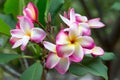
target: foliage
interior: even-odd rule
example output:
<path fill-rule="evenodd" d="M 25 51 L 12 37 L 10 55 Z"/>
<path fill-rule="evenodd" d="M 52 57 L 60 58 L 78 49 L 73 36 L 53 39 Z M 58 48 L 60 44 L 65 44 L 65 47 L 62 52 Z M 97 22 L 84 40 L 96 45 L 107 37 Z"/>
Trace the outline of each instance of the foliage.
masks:
<path fill-rule="evenodd" d="M 101 77 L 105 78 L 105 80 L 108 80 L 107 73 L 107 67 L 104 65 L 103 64 L 100 59 L 101 58 L 96 57 L 98 58 L 86 57 L 85 58 L 82 62 L 78 63 L 73 63 L 70 68 L 69 71 L 74 74 L 80 76 L 84 75 L 88 73 L 90 73 L 97 76 L 103 76 Z"/>
<path fill-rule="evenodd" d="M 8 36 L 10 36 L 10 32 L 8 31 L 10 31 L 10 27 L 2 20 L 0 18 L 0 25 L 1 23 L 0 28 L 0 33 L 2 33 Z M 4 25 L 4 29 L 3 27 Z"/>
<path fill-rule="evenodd" d="M 6 63 L 10 61 L 21 57 L 20 55 L 16 54 L 10 54 L 0 53 L 0 64 Z"/>
<path fill-rule="evenodd" d="M 42 72 L 42 66 L 39 61 L 37 62 L 36 62 L 27 69 L 26 70 L 22 75 L 20 79 L 21 80 L 27 80 L 25 79 L 34 80 L 40 80 L 40 79 L 42 75 L 43 70 Z"/>

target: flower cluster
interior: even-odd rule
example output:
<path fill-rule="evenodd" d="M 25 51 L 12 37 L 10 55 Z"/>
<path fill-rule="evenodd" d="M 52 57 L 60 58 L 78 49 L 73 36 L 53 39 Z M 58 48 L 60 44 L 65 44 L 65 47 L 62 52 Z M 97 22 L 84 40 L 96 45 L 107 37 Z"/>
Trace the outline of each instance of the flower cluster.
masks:
<path fill-rule="evenodd" d="M 28 3 L 27 7 L 24 8 L 23 12 L 24 16 L 18 16 L 19 21 L 18 22 L 16 25 L 16 29 L 11 30 L 10 32 L 12 36 L 10 40 L 10 43 L 13 45 L 12 48 L 17 48 L 15 47 L 21 46 L 21 49 L 22 51 L 25 50 L 26 47 L 29 41 L 30 40 L 34 42 L 38 43 L 42 41 L 43 41 L 43 40 L 46 36 L 46 35 L 45 31 L 40 28 L 35 28 L 33 22 L 37 21 L 38 13 L 38 11 L 36 7 L 30 2 L 31 3 Z"/>
<path fill-rule="evenodd" d="M 86 16 L 83 16 L 74 12 L 74 9 L 72 8 L 68 11 L 68 15 L 65 11 L 64 16 L 60 15 L 61 18 L 68 27 L 69 28 L 67 28 L 60 30 L 56 37 L 55 44 L 48 42 L 48 41 L 43 41 L 44 40 L 44 39 L 46 36 L 46 32 L 40 28 L 38 28 L 34 27 L 34 22 L 38 22 L 38 11 L 36 7 L 30 2 L 23 10 L 23 16 L 19 16 L 17 17 L 19 21 L 18 22 L 16 25 L 16 29 L 14 29 L 10 31 L 12 36 L 10 40 L 11 45 L 12 43 L 12 48 L 15 48 L 21 46 L 21 50 L 24 51 L 29 41 L 32 41 L 37 43 L 42 42 L 43 42 L 44 47 L 49 50 L 50 50 L 50 52 L 47 56 L 46 64 L 45 64 L 47 68 L 51 69 L 54 68 L 60 73 L 63 74 L 68 71 L 71 62 L 81 62 L 83 59 L 85 54 L 90 54 L 93 56 L 103 55 L 104 53 L 103 49 L 95 45 L 94 41 L 90 35 L 91 35 L 91 28 L 99 28 L 104 27 L 104 25 L 100 20 L 99 18 L 92 19 L 88 20 Z"/>
<path fill-rule="evenodd" d="M 91 36 L 90 38 L 91 32 L 90 28 L 99 28 L 104 27 L 104 25 L 100 20 L 99 18 L 95 18 L 95 19 L 88 20 L 86 16 L 82 16 L 79 14 L 75 13 L 73 8 L 68 12 L 68 16 L 66 12 L 65 11 L 64 16 L 60 15 L 61 18 L 68 27 L 68 28 L 63 29 L 57 34 L 56 39 L 56 45 L 53 44 L 49 42 L 45 41 L 43 43 L 45 47 L 46 48 L 51 51 L 48 55 L 46 62 L 46 67 L 50 68 L 55 68 L 59 73 L 63 74 L 67 71 L 69 67 L 71 62 L 79 62 L 83 60 L 85 54 L 90 54 L 95 57 L 96 56 L 105 54 L 102 48 L 96 46 Z"/>

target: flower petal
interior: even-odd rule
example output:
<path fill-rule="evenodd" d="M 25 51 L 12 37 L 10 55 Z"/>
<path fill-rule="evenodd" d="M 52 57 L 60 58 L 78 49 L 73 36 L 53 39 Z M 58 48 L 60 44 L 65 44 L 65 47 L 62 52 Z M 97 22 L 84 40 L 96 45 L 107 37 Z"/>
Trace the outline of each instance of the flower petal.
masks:
<path fill-rule="evenodd" d="M 70 56 L 70 60 L 74 62 L 79 62 L 83 59 L 84 55 L 84 53 L 83 49 L 80 45 L 76 45 L 75 48 L 75 49 L 74 53 Z"/>
<path fill-rule="evenodd" d="M 90 37 L 88 36 L 79 36 L 78 40 L 79 40 L 80 45 L 84 48 L 91 49 L 95 46 L 94 40 Z"/>
<path fill-rule="evenodd" d="M 92 19 L 88 21 L 88 25 L 89 23 L 90 28 L 100 28 L 105 26 L 102 22 L 98 21 L 101 19 L 99 18 L 94 18 L 96 19 Z"/>
<path fill-rule="evenodd" d="M 49 53 L 47 57 L 46 64 L 45 64 L 47 68 L 51 69 L 52 68 L 53 68 L 59 63 L 60 59 L 57 55 L 56 53 L 51 53 L 53 52 Z"/>
<path fill-rule="evenodd" d="M 22 39 L 17 40 L 13 45 L 12 48 L 16 48 L 20 46 L 20 44 L 21 46 L 23 42 Z"/>
<path fill-rule="evenodd" d="M 30 39 L 30 37 L 28 36 L 24 36 L 22 40 L 22 43 L 21 50 L 24 51 Z"/>
<path fill-rule="evenodd" d="M 74 46 L 72 45 L 67 44 L 65 45 L 56 45 L 56 50 L 59 57 L 68 57 L 72 55 L 74 51 Z"/>
<path fill-rule="evenodd" d="M 91 54 L 92 52 L 92 50 L 90 49 L 86 49 L 84 48 L 85 55 L 86 54 Z"/>
<path fill-rule="evenodd" d="M 75 24 L 75 23 L 71 25 L 69 29 L 69 37 L 71 40 L 74 39 L 80 35 L 81 35 L 81 32 L 80 32 L 78 27 L 77 24 Z"/>
<path fill-rule="evenodd" d="M 18 21 L 19 20 L 23 19 L 24 16 L 17 16 Z"/>
<path fill-rule="evenodd" d="M 10 40 L 10 44 L 13 45 L 14 45 L 14 43 L 20 39 L 22 38 L 11 37 Z"/>
<path fill-rule="evenodd" d="M 71 8 L 70 11 L 70 19 L 71 23 L 75 22 L 75 13 L 73 8 Z"/>
<path fill-rule="evenodd" d="M 23 11 L 24 16 L 30 17 L 29 18 L 33 21 L 35 20 L 32 20 L 36 17 L 35 16 L 34 12 L 33 12 L 28 8 L 24 8 Z M 33 16 L 34 16 L 34 17 L 33 18 Z"/>
<path fill-rule="evenodd" d="M 37 20 L 38 16 L 38 11 L 35 5 L 31 2 L 29 2 L 27 6 L 28 9 L 30 9 L 30 15 L 31 13 L 32 20 Z"/>
<path fill-rule="evenodd" d="M 49 42 L 45 41 L 44 40 L 43 44 L 45 48 L 53 52 L 56 52 L 56 45 L 55 45 Z"/>
<path fill-rule="evenodd" d="M 87 22 L 88 20 L 86 16 L 82 16 L 79 14 L 75 14 L 76 20 L 78 22 Z"/>
<path fill-rule="evenodd" d="M 70 62 L 69 58 L 61 58 L 59 62 L 55 67 L 56 70 L 61 74 L 65 74 L 69 68 L 70 64 Z"/>
<path fill-rule="evenodd" d="M 61 15 L 60 14 L 60 18 L 64 21 L 65 25 L 66 23 L 69 27 L 71 24 L 70 20 L 66 18 Z"/>
<path fill-rule="evenodd" d="M 16 29 L 20 29 L 20 22 L 18 21 L 16 25 Z"/>
<path fill-rule="evenodd" d="M 24 33 L 19 29 L 14 29 L 10 31 L 11 35 L 14 37 L 18 38 L 22 38 L 24 35 Z"/>
<path fill-rule="evenodd" d="M 95 56 L 104 55 L 104 51 L 101 47 L 97 47 L 97 46 L 93 48 L 92 50 L 92 54 L 95 58 Z"/>
<path fill-rule="evenodd" d="M 70 39 L 68 37 L 68 33 L 66 31 L 62 30 L 57 34 L 56 39 L 56 44 L 66 44 L 71 43 L 67 40 Z"/>
<path fill-rule="evenodd" d="M 41 42 L 46 36 L 46 34 L 42 29 L 38 28 L 33 28 L 31 32 L 31 41 L 33 41 L 37 43 Z"/>
<path fill-rule="evenodd" d="M 24 18 L 20 19 L 20 29 L 25 33 L 29 33 L 30 32 L 32 28 L 34 28 L 33 24 L 29 18 L 27 17 L 22 17 Z"/>
<path fill-rule="evenodd" d="M 91 35 L 91 31 L 88 24 L 86 23 L 79 23 L 79 30 L 82 34 L 87 36 Z"/>

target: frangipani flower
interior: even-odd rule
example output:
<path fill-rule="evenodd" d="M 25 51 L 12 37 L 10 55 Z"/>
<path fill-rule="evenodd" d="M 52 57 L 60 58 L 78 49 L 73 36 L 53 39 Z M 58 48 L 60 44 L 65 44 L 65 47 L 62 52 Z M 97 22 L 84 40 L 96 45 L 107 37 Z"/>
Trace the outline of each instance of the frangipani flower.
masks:
<path fill-rule="evenodd" d="M 84 49 L 85 53 L 86 54 L 90 54 L 95 57 L 97 56 L 101 56 L 104 55 L 104 50 L 100 47 L 96 46 L 92 49 Z"/>
<path fill-rule="evenodd" d="M 70 27 L 73 23 L 76 23 L 79 28 L 79 29 L 83 34 L 84 35 L 90 35 L 91 33 L 90 28 L 100 28 L 105 26 L 101 21 L 100 23 L 100 18 L 96 18 L 88 20 L 86 16 L 82 16 L 79 14 L 75 13 L 73 8 L 71 8 L 68 13 L 68 16 L 65 12 L 64 15 L 65 16 L 62 16 L 60 15 L 61 18 L 65 23 L 66 24 Z"/>
<path fill-rule="evenodd" d="M 68 17 L 70 18 L 63 17 L 65 16 L 60 15 L 61 18 L 65 23 L 66 24 L 70 27 L 74 24 L 75 24 L 80 28 L 78 28 L 80 32 L 84 35 L 90 35 L 91 34 L 90 31 L 89 25 L 87 23 L 79 22 L 75 19 L 77 19 L 76 16 L 76 15 L 73 8 L 71 10 L 70 8 L 69 15 Z"/>
<path fill-rule="evenodd" d="M 35 5 L 31 2 L 29 2 L 27 6 L 27 7 L 24 8 L 23 12 L 24 16 L 26 16 L 30 18 L 33 22 L 38 20 L 38 10 Z"/>
<path fill-rule="evenodd" d="M 18 27 L 17 28 L 10 31 L 10 32 L 12 36 L 10 40 L 10 43 L 13 45 L 12 48 L 15 48 L 21 45 L 21 50 L 24 50 L 25 49 L 27 44 L 29 41 L 29 40 L 33 41 L 37 43 L 41 42 L 46 36 L 46 34 L 42 29 L 38 28 L 34 28 L 34 26 L 30 19 L 27 17 L 22 17 L 17 25 Z"/>
<path fill-rule="evenodd" d="M 48 55 L 46 62 L 46 67 L 50 69 L 55 68 L 60 74 L 64 74 L 68 69 L 70 64 L 70 61 L 68 57 L 64 58 L 65 57 L 59 57 L 57 54 L 56 49 L 56 45 L 53 44 L 49 42 L 45 41 L 43 43 L 45 48 L 46 48 L 51 51 Z"/>
<path fill-rule="evenodd" d="M 78 62 L 79 62 L 83 59 L 84 53 L 84 52 L 83 48 L 92 49 L 94 46 L 94 42 L 92 38 L 88 36 L 82 36 L 79 31 L 77 26 L 76 25 L 75 23 L 74 25 L 69 28 L 69 31 L 67 31 L 61 30 L 58 34 L 56 38 L 56 47 L 57 53 L 59 57 L 69 57 L 71 61 Z"/>
<path fill-rule="evenodd" d="M 86 16 L 82 16 L 79 14 L 75 14 L 76 21 L 79 23 L 87 23 L 90 29 L 91 28 L 101 28 L 105 26 L 101 21 L 100 23 L 100 18 L 96 18 L 88 20 Z"/>

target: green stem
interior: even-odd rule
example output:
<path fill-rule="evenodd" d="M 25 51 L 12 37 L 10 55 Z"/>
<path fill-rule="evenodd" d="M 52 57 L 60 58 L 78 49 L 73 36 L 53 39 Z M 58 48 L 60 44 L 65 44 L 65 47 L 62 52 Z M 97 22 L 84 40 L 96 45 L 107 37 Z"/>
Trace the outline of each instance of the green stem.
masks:
<path fill-rule="evenodd" d="M 34 22 L 36 23 L 40 26 L 41 26 L 42 29 L 45 30 L 44 27 L 40 22 L 36 21 Z"/>
<path fill-rule="evenodd" d="M 35 58 L 31 56 L 27 56 L 25 55 L 20 58 L 23 58 L 33 59 Z"/>

